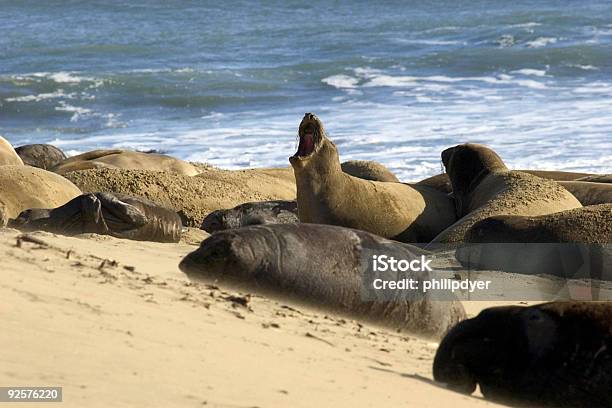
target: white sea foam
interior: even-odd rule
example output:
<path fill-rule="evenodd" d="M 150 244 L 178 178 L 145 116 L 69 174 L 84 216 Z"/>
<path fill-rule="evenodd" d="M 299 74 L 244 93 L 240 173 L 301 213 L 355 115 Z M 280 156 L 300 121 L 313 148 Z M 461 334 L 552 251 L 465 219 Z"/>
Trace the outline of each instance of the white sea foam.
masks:
<path fill-rule="evenodd" d="M 541 90 L 549 88 L 545 83 L 530 79 L 519 79 L 507 74 L 500 74 L 496 77 L 492 76 L 468 77 L 452 77 L 440 75 L 428 76 L 421 77 L 397 75 L 397 76 L 381 74 L 370 74 L 368 80 L 361 86 L 366 87 L 397 87 L 399 88 L 412 87 L 416 89 L 421 86 L 430 91 L 450 91 L 453 89 L 448 85 L 441 85 L 436 83 L 447 84 L 477 82 L 482 82 L 493 85 L 514 85 Z"/>
<path fill-rule="evenodd" d="M 535 40 L 526 42 L 526 46 L 530 48 L 539 48 L 544 47 L 551 44 L 555 44 L 558 40 L 557 38 L 551 37 L 540 37 L 536 39 Z"/>
<path fill-rule="evenodd" d="M 530 28 L 539 26 L 543 25 L 541 23 L 533 22 L 529 22 L 525 23 L 522 23 L 510 25 L 509 27 L 516 28 Z"/>
<path fill-rule="evenodd" d="M 595 66 L 591 65 L 590 65 L 571 64 L 570 63 L 569 67 L 579 68 L 580 69 L 590 71 L 599 70 L 599 68 Z"/>
<path fill-rule="evenodd" d="M 74 114 L 69 118 L 72 123 L 79 121 L 83 116 L 93 113 L 94 112 L 90 109 L 70 105 L 60 100 L 60 106 L 55 107 L 55 111 L 62 111 Z"/>
<path fill-rule="evenodd" d="M 17 97 L 7 98 L 4 100 L 7 102 L 38 102 L 49 99 L 53 99 L 62 98 L 71 99 L 75 98 L 75 94 L 73 93 L 66 94 L 63 89 L 58 89 L 57 91 L 49 93 L 43 93 L 35 95 L 29 95 Z"/>
<path fill-rule="evenodd" d="M 427 45 L 454 45 L 461 44 L 465 45 L 467 43 L 463 41 L 453 40 L 444 40 L 422 39 L 408 39 L 400 38 L 395 41 L 406 44 Z"/>
<path fill-rule="evenodd" d="M 61 71 L 57 72 L 38 72 L 9 76 L 15 81 L 22 82 L 17 85 L 24 86 L 31 82 L 41 82 L 47 79 L 64 86 L 73 86 L 82 83 L 87 83 L 89 88 L 96 88 L 103 85 L 104 81 L 102 79 L 89 76 L 85 76 L 81 75 L 77 72 L 70 72 Z"/>
<path fill-rule="evenodd" d="M 546 70 L 542 70 L 525 68 L 526 69 L 514 70 L 516 71 L 511 71 L 511 73 L 516 74 L 527 76 L 547 77 L 547 72 Z"/>
<path fill-rule="evenodd" d="M 341 75 L 335 75 L 324 78 L 322 82 L 326 84 L 340 89 L 347 88 L 355 88 L 359 82 L 359 79 L 346 75 L 339 74 Z"/>

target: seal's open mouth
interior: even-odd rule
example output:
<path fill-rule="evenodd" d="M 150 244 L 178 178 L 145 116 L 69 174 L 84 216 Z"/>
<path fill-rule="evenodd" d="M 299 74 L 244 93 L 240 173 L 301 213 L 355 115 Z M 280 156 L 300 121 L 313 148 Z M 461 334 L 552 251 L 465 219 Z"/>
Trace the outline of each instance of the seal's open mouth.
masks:
<path fill-rule="evenodd" d="M 313 154 L 321 141 L 322 127 L 318 118 L 314 114 L 306 113 L 301 123 L 299 129 L 299 144 L 298 149 L 294 157 L 298 157 L 303 158 Z"/>

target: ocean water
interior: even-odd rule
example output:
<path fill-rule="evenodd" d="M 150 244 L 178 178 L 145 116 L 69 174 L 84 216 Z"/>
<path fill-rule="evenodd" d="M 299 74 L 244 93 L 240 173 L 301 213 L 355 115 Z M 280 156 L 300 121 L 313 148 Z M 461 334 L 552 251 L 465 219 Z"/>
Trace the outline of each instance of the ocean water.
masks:
<path fill-rule="evenodd" d="M 297 127 L 304 112 L 314 112 L 323 120 L 343 159 L 372 159 L 386 164 L 405 181 L 419 179 L 440 172 L 440 150 L 465 141 L 485 143 L 495 148 L 511 167 L 612 173 L 612 1 L 380 1 L 233 1 L 216 2 L 177 0 L 121 1 L 0 0 L 0 133 L 16 145 L 31 143 L 53 143 L 71 154 L 99 148 L 154 149 L 189 160 L 209 162 L 220 167 L 285 166 L 296 148 Z"/>

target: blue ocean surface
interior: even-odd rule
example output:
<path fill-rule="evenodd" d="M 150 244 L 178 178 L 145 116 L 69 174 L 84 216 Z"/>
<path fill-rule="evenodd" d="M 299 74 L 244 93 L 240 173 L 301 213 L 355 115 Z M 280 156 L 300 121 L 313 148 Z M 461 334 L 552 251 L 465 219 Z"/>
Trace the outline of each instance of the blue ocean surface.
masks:
<path fill-rule="evenodd" d="M 372 159 L 386 164 L 405 181 L 419 179 L 440 172 L 440 150 L 463 141 L 486 143 L 498 151 L 510 167 L 571 170 L 612 173 L 612 1 L 590 1 L 350 1 L 217 1 L 158 0 L 140 1 L 0 0 L 0 133 L 14 144 L 52 143 L 73 154 L 99 148 L 154 149 L 192 161 L 203 161 L 225 168 L 288 165 L 288 157 L 295 152 L 298 123 L 305 112 L 314 112 L 323 120 L 343 159 Z"/>

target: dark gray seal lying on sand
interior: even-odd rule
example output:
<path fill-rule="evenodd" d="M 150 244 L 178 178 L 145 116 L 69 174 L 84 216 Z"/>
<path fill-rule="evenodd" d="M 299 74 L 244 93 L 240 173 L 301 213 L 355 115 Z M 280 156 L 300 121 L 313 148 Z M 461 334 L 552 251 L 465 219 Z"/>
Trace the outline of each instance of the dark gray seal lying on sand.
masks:
<path fill-rule="evenodd" d="M 529 307 L 511 306 L 485 309 L 477 317 L 461 322 L 449 332 L 440 344 L 435 357 L 433 367 L 434 379 L 457 391 L 469 394 L 473 392 L 478 384 L 485 398 L 511 405 L 523 406 L 576 407 L 612 407 L 612 317 L 612 303 L 554 302 Z"/>
<path fill-rule="evenodd" d="M 17 153 L 26 165 L 43 169 L 48 170 L 55 166 L 67 158 L 63 151 L 53 145 L 45 144 L 31 144 L 18 147 L 15 149 Z"/>
<path fill-rule="evenodd" d="M 203 221 L 201 228 L 209 233 L 229 229 L 234 229 L 252 225 L 299 223 L 297 212 L 297 201 L 276 200 L 276 201 L 253 202 L 242 204 L 231 209 L 214 211 L 207 216 Z"/>
<path fill-rule="evenodd" d="M 298 224 L 277 224 L 245 227 L 240 229 L 217 232 L 202 243 L 200 248 L 183 259 L 179 268 L 193 279 L 215 280 L 237 286 L 245 290 L 256 290 L 273 296 L 290 298 L 315 306 L 329 309 L 428 336 L 439 338 L 455 324 L 465 318 L 465 311 L 458 301 L 433 301 L 427 293 L 411 299 L 404 293 L 398 293 L 395 299 L 365 301 L 362 295 L 365 288 L 364 275 L 372 253 L 392 255 L 397 259 L 410 259 L 424 252 L 415 247 L 387 240 L 366 232 L 328 225 Z M 423 280 L 428 278 L 429 272 L 415 273 L 414 278 Z"/>
<path fill-rule="evenodd" d="M 182 224 L 179 215 L 171 210 L 156 205 L 146 199 L 103 193 L 91 193 L 78 196 L 64 205 L 54 209 L 32 209 L 22 212 L 17 219 L 10 222 L 8 226 L 23 230 L 40 230 L 67 235 L 75 235 L 83 233 L 94 233 L 113 236 L 119 238 L 145 241 L 168 242 L 178 242 L 182 232 Z"/>

